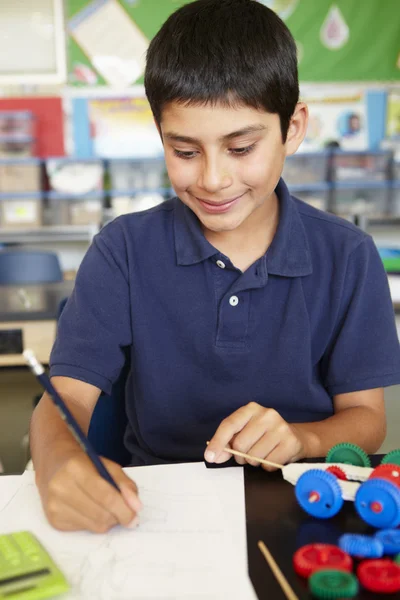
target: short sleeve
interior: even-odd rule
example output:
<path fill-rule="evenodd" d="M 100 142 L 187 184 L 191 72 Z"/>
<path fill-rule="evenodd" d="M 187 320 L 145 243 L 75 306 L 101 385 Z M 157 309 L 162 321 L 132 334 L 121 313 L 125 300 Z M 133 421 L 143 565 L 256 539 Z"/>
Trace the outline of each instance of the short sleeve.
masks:
<path fill-rule="evenodd" d="M 394 311 L 387 276 L 375 244 L 370 236 L 366 236 L 350 254 L 347 265 L 340 305 L 331 344 L 322 360 L 322 374 L 325 386 L 331 396 L 344 393 L 389 386 L 400 383 L 400 347 L 396 329 Z"/>
<path fill-rule="evenodd" d="M 117 380 L 125 361 L 125 349 L 132 344 L 131 334 L 130 311 L 129 280 L 124 241 L 115 224 L 111 223 L 102 230 L 94 239 L 79 268 L 74 289 L 59 319 L 56 339 L 50 358 L 50 376 L 65 376 L 81 380 L 96 386 L 105 392 L 110 394 L 112 385 Z"/>

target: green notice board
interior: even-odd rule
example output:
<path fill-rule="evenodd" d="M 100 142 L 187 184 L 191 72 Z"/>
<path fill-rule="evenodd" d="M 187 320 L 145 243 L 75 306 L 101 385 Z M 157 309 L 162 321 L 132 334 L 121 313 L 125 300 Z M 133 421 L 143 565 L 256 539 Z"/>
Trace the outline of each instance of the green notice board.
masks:
<path fill-rule="evenodd" d="M 286 22 L 294 36 L 299 48 L 299 73 L 301 81 L 306 82 L 400 81 L 400 0 L 258 0 L 277 12 Z M 76 19 L 93 8 L 112 2 L 118 3 L 126 15 L 149 40 L 154 36 L 168 16 L 175 10 L 192 0 L 66 0 L 67 31 L 72 19 Z M 101 73 L 93 63 L 90 57 L 70 34 L 68 38 L 69 84 L 80 86 L 107 84 Z M 144 80 L 140 76 L 135 83 L 140 83 Z"/>
<path fill-rule="evenodd" d="M 148 39 L 151 40 L 171 13 L 181 6 L 192 0 L 113 0 L 119 3 L 125 12 L 128 18 L 132 20 Z M 72 36 L 68 34 L 68 57 L 69 83 L 72 85 L 82 86 L 93 85 L 108 85 L 104 79 L 94 66 L 92 62 Z M 66 12 L 67 24 L 67 34 L 69 23 L 72 18 L 83 14 L 83 11 L 104 3 L 106 3 L 102 0 L 67 0 L 67 8 Z M 89 72 L 85 72 L 84 67 L 92 70 L 97 77 L 97 81 L 91 81 Z M 143 77 L 140 77 L 136 83 L 143 83 Z M 78 65 L 77 73 L 74 72 Z M 83 64 L 83 68 L 78 68 Z"/>
<path fill-rule="evenodd" d="M 400 80 L 400 0 L 299 0 L 286 21 L 299 47 L 299 75 L 302 82 L 326 82 L 383 81 Z M 346 38 L 346 29 L 342 34 L 347 41 L 336 49 L 329 49 L 321 39 L 321 31 L 324 25 L 333 29 L 333 33 L 342 26 L 348 29 Z M 339 12 L 339 19 L 326 22 L 330 14 L 337 15 L 336 7 Z"/>

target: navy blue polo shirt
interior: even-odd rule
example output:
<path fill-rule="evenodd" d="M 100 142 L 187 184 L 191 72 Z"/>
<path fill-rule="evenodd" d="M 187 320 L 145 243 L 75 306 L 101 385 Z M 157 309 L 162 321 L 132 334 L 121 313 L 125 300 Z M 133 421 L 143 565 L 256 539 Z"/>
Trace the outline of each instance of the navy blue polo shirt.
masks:
<path fill-rule="evenodd" d="M 51 359 L 51 374 L 79 379 L 110 393 L 127 356 L 132 367 L 126 384 L 126 407 L 129 423 L 125 438 L 134 465 L 202 459 L 206 443 L 224 418 L 251 401 L 276 409 L 287 422 L 319 421 L 333 415 L 333 395 L 400 383 L 400 353 L 387 277 L 372 238 L 348 222 L 314 208 L 291 196 L 282 179 L 276 189 L 280 205 L 278 230 L 267 252 L 243 273 L 206 240 L 196 215 L 176 197 L 148 211 L 125 215 L 114 220 L 97 234 L 79 269 L 74 290 L 61 317 Z"/>

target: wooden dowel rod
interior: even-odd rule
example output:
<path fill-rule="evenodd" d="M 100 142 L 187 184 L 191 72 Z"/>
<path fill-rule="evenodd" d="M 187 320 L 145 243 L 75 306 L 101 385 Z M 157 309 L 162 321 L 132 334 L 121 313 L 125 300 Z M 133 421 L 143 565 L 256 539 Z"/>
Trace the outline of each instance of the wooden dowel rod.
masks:
<path fill-rule="evenodd" d="M 250 455 L 225 447 L 224 450 L 225 451 L 234 455 L 242 457 L 247 459 L 252 460 L 259 462 L 268 466 L 271 466 L 279 469 L 283 469 L 284 465 L 283 465 Z M 209 441 L 207 441 L 207 446 L 209 443 Z"/>
<path fill-rule="evenodd" d="M 268 563 L 274 575 L 281 587 L 288 600 L 299 600 L 297 595 L 296 595 L 285 577 L 277 564 L 269 551 L 265 545 L 263 541 L 259 541 L 258 546 L 264 557 Z"/>

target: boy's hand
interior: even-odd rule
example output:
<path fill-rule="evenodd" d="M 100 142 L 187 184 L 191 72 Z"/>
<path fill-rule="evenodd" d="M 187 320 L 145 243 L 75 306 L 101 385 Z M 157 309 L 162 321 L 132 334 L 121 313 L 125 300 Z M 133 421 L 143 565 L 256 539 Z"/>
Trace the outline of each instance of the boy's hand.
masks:
<path fill-rule="evenodd" d="M 73 451 L 48 478 L 36 477 L 36 481 L 41 497 L 45 513 L 51 525 L 57 529 L 67 531 L 87 530 L 96 533 L 104 533 L 117 524 L 134 527 L 138 524 L 137 514 L 142 507 L 136 485 L 123 471 L 119 465 L 105 458 L 101 459 L 120 489 L 120 493 L 100 476 L 85 453 L 81 449 Z"/>
<path fill-rule="evenodd" d="M 287 423 L 276 410 L 263 407 L 256 403 L 252 402 L 239 409 L 222 421 L 210 442 L 205 452 L 205 460 L 209 462 L 222 463 L 227 461 L 233 456 L 229 453 L 222 450 L 226 447 L 280 464 L 287 464 L 305 456 L 305 437 L 297 430 L 295 426 Z M 247 463 L 259 467 L 260 463 L 235 456 L 236 462 L 240 464 Z M 269 471 L 275 470 L 275 468 L 264 465 L 260 466 Z"/>

